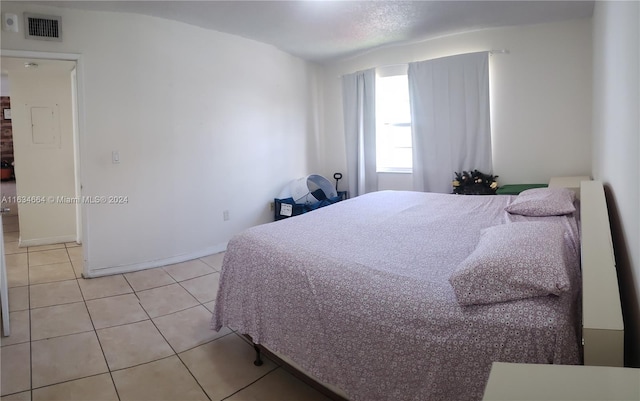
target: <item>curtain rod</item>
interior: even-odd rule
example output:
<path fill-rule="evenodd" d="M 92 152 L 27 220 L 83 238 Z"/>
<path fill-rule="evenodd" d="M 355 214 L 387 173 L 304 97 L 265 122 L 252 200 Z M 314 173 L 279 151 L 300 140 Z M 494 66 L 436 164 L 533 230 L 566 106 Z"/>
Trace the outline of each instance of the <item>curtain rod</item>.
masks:
<path fill-rule="evenodd" d="M 510 54 L 510 51 L 507 49 L 494 49 L 486 51 L 489 55 L 502 54 Z M 390 64 L 382 65 L 374 67 L 372 68 L 382 68 L 393 67 L 406 66 L 411 62 L 405 62 L 407 63 Z M 454 56 L 464 54 L 470 54 L 468 53 L 463 53 L 459 54 L 451 55 Z M 472 52 L 470 53 L 474 53 L 476 52 Z M 443 57 L 447 57 L 449 56 L 445 56 Z M 340 78 L 342 77 L 337 77 Z"/>
<path fill-rule="evenodd" d="M 498 54 L 508 54 L 511 52 L 507 49 L 493 49 L 491 50 L 485 51 L 491 55 Z M 408 65 L 410 62 L 405 63 L 391 64 L 374 67 L 375 68 L 393 67 L 398 66 Z M 451 55 L 454 56 L 473 53 L 480 53 L 484 51 L 479 51 L 477 52 L 463 53 Z M 450 56 L 443 56 L 446 57 L 452 57 Z M 441 57 L 436 57 L 439 58 L 443 58 Z"/>

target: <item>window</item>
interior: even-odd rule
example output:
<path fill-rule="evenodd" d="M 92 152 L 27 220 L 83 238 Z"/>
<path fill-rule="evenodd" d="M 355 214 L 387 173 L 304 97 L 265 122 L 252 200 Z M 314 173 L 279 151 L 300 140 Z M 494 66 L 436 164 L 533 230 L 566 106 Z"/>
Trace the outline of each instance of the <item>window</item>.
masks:
<path fill-rule="evenodd" d="M 405 71 L 403 75 L 377 76 L 376 85 L 376 160 L 377 172 L 412 172 L 412 154 L 411 121 L 407 75 Z"/>

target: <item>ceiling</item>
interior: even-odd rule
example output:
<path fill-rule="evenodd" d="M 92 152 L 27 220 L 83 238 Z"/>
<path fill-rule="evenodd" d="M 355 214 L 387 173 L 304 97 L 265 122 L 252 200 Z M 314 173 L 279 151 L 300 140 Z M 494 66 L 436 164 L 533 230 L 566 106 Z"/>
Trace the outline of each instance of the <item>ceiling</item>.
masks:
<path fill-rule="evenodd" d="M 592 17 L 594 1 L 351 1 L 305 0 L 301 1 L 44 1 L 35 3 L 79 9 L 136 13 L 180 21 L 205 28 L 228 33 L 270 44 L 286 52 L 310 61 L 325 62 L 350 56 L 380 47 L 410 43 L 440 36 L 486 28 L 540 23 Z"/>
<path fill-rule="evenodd" d="M 36 65 L 30 65 L 29 70 L 36 70 L 40 71 L 45 70 L 49 72 L 70 72 L 76 65 L 75 61 L 54 60 L 40 59 L 36 60 L 25 58 L 1 57 L 2 74 L 6 74 L 12 71 L 19 70 L 24 70 L 27 63 L 36 64 Z"/>
<path fill-rule="evenodd" d="M 25 63 L 33 63 L 38 64 L 35 66 L 31 65 L 27 70 L 35 74 L 46 73 L 69 73 L 75 66 L 75 61 L 50 60 L 40 59 L 36 60 L 23 58 L 4 57 L 0 57 L 1 72 L 0 81 L 0 96 L 10 96 L 11 91 L 8 75 L 16 71 L 26 71 Z"/>

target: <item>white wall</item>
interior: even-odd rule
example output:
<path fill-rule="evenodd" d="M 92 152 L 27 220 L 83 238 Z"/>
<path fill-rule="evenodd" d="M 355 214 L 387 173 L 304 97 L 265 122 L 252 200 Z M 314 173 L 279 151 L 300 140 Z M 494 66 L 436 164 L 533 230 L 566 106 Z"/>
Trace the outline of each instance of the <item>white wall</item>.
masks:
<path fill-rule="evenodd" d="M 412 190 L 413 186 L 412 174 L 408 173 L 388 173 L 378 173 L 378 190 Z M 346 184 L 346 174 L 345 176 L 345 186 Z"/>
<path fill-rule="evenodd" d="M 34 202 L 25 202 L 20 204 L 18 209 L 20 222 L 20 246 L 31 246 L 76 241 L 76 205 L 60 203 L 50 199 L 40 199 L 41 195 L 70 198 L 75 197 L 75 172 L 71 101 L 71 63 L 67 63 L 69 68 L 44 65 L 34 69 L 17 68 L 9 70 L 9 79 L 11 88 L 12 124 L 13 130 L 16 184 L 17 195 L 21 197 L 34 198 Z M 57 109 L 59 131 L 55 145 L 35 145 L 32 140 L 30 111 L 27 105 L 40 107 L 45 106 Z"/>
<path fill-rule="evenodd" d="M 317 89 L 315 66 L 261 43 L 172 21 L 132 14 L 79 11 L 3 2 L 2 12 L 20 13 L 26 10 L 62 16 L 63 43 L 26 40 L 23 33 L 2 33 L 2 49 L 82 53 L 80 77 L 84 115 L 84 130 L 80 133 L 81 167 L 83 195 L 128 195 L 128 205 L 87 205 L 84 236 L 89 268 L 98 274 L 158 265 L 187 259 L 222 250 L 232 235 L 243 229 L 273 219 L 268 204 L 290 180 L 317 171 L 318 120 L 315 114 Z M 121 164 L 111 164 L 111 154 L 115 150 L 120 152 Z M 229 210 L 230 220 L 223 222 L 223 210 Z"/>
<path fill-rule="evenodd" d="M 640 368 L 640 191 L 640 180 L 638 176 L 640 169 L 640 39 L 640 2 L 596 2 L 594 13 L 593 40 L 594 44 L 593 59 L 593 177 L 605 182 L 610 210 L 625 322 L 627 354 L 626 363 Z"/>
<path fill-rule="evenodd" d="M 325 69 L 325 123 L 326 137 L 324 174 L 347 170 L 343 136 L 340 75 L 368 68 L 429 59 L 464 53 L 494 49 L 508 49 L 511 54 L 490 56 L 491 113 L 494 173 L 500 175 L 499 183 L 545 183 L 551 176 L 566 175 L 589 175 L 591 171 L 591 20 L 578 20 L 567 22 L 484 30 L 434 39 L 416 44 L 379 49 L 357 57 L 327 65 Z M 407 182 L 405 175 L 397 183 Z"/>

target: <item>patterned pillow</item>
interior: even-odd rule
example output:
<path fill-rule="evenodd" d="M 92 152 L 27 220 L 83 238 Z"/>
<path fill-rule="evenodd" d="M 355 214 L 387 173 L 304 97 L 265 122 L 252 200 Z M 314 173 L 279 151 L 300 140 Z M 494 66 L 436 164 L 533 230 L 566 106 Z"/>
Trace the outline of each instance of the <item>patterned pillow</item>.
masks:
<path fill-rule="evenodd" d="M 547 222 L 516 222 L 492 227 L 482 230 L 480 240 L 475 250 L 464 260 L 456 271 L 449 278 L 459 304 L 464 305 L 473 305 L 494 303 L 540 296 L 558 295 L 569 290 L 570 283 L 566 265 L 564 229 L 560 224 Z"/>
<path fill-rule="evenodd" d="M 520 193 L 512 203 L 504 209 L 513 214 L 538 217 L 545 216 L 555 216 L 569 214 L 575 212 L 574 199 L 575 201 L 575 195 L 574 191 L 566 188 L 537 188 L 526 190 Z"/>

